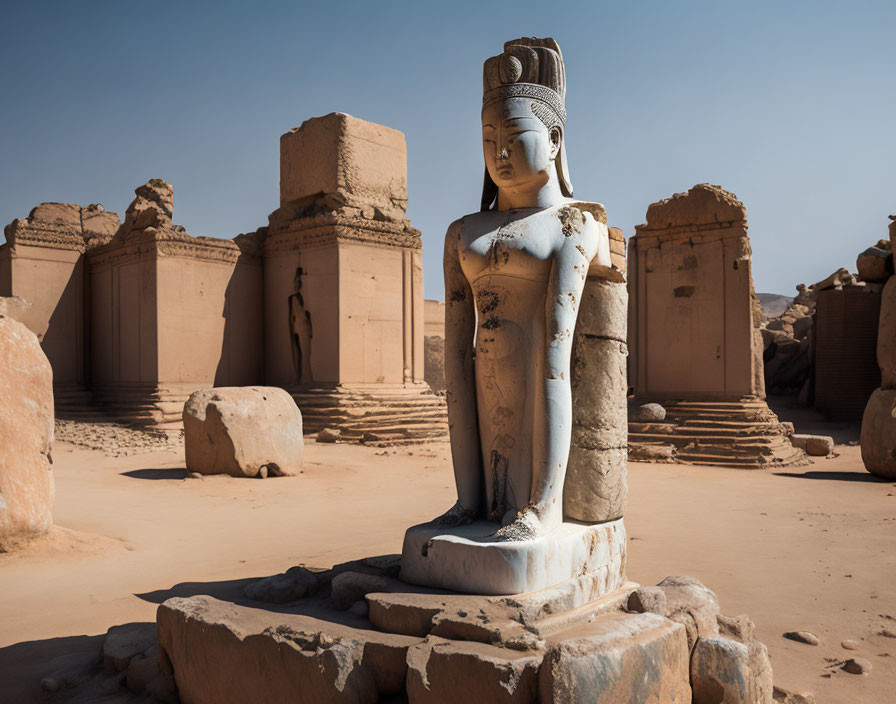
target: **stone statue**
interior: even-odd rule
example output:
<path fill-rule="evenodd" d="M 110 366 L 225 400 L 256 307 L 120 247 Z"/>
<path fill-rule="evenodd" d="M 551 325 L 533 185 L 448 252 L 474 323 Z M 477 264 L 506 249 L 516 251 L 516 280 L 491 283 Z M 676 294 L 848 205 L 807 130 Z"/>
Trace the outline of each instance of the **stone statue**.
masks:
<path fill-rule="evenodd" d="M 294 282 L 294 293 L 289 296 L 289 320 L 294 370 L 297 384 L 307 384 L 313 381 L 310 362 L 311 354 L 311 342 L 313 335 L 310 314 L 305 307 L 301 291 L 302 285 L 303 270 L 300 266 L 296 271 Z"/>
<path fill-rule="evenodd" d="M 595 257 L 609 267 L 609 240 L 602 205 L 575 201 L 565 158 L 565 71 L 559 47 L 553 39 L 524 38 L 506 43 L 504 53 L 485 62 L 482 119 L 485 178 L 481 211 L 452 222 L 445 239 L 444 270 L 446 291 L 445 364 L 451 443 L 458 502 L 435 522 L 445 528 L 483 518 L 504 524 L 495 533 L 496 540 L 519 540 L 537 537 L 562 523 L 563 484 L 569 454 L 572 419 L 570 359 L 576 319 L 589 266 Z"/>

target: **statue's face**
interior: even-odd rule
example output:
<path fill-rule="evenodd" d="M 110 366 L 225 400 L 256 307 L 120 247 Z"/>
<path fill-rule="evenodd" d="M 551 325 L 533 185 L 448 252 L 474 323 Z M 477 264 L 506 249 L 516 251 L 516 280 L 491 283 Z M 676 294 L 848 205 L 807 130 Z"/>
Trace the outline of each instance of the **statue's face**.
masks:
<path fill-rule="evenodd" d="M 532 99 L 515 97 L 493 102 L 487 105 L 482 114 L 484 158 L 489 175 L 499 189 L 515 189 L 526 190 L 540 188 L 546 184 L 554 167 L 554 160 L 559 150 L 561 135 L 558 127 L 550 129 L 532 112 Z"/>

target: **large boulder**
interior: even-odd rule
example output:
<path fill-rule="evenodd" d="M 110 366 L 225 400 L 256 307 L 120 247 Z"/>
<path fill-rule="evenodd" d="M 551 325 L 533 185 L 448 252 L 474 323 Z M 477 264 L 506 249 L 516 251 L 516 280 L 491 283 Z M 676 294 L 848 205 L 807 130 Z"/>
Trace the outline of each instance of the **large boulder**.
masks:
<path fill-rule="evenodd" d="M 878 388 L 871 395 L 864 412 L 861 430 L 861 453 L 863 462 L 868 472 L 884 478 L 896 478 L 896 389 L 884 389 Z"/>
<path fill-rule="evenodd" d="M 265 477 L 297 474 L 301 469 L 304 450 L 301 413 L 290 395 L 282 389 L 273 387 L 221 387 L 200 390 L 193 393 L 185 405 L 183 413 L 187 470 L 207 474 L 224 473 L 239 477 Z"/>
<path fill-rule="evenodd" d="M 858 255 L 857 262 L 858 276 L 860 280 L 871 283 L 878 282 L 885 282 L 893 273 L 893 255 L 890 249 L 890 240 L 880 240 L 878 244 L 870 247 Z"/>
<path fill-rule="evenodd" d="M 52 509 L 54 497 L 54 482 L 51 453 L 54 436 L 54 408 L 51 366 L 35 335 L 22 324 L 11 318 L 0 316 L 0 547 L 1 552 L 17 538 L 47 532 L 52 524 Z"/>

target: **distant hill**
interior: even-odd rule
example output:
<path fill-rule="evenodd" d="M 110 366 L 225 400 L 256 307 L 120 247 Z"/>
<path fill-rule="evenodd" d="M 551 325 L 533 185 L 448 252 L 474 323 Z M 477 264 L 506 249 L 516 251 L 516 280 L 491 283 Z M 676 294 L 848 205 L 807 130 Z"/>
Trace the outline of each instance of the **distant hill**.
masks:
<path fill-rule="evenodd" d="M 761 308 L 764 314 L 769 318 L 781 315 L 793 301 L 793 297 L 778 294 L 768 293 L 757 293 Z"/>

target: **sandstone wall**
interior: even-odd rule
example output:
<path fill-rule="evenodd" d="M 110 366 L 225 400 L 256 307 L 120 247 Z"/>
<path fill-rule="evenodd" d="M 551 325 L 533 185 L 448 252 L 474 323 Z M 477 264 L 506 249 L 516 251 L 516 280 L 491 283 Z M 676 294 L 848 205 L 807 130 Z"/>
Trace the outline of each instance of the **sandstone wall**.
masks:
<path fill-rule="evenodd" d="M 631 382 L 638 396 L 644 398 L 736 398 L 747 395 L 763 397 L 761 317 L 752 284 L 750 251 L 745 208 L 735 196 L 714 185 L 700 184 L 688 191 L 649 206 L 646 224 L 636 227 L 636 234 L 630 242 L 629 287 L 631 302 L 629 343 L 632 351 Z"/>
<path fill-rule="evenodd" d="M 119 226 L 118 216 L 97 205 L 87 206 L 59 203 L 43 203 L 33 209 L 27 218 L 14 220 L 5 230 L 7 241 L 0 250 L 0 295 L 20 296 L 32 303 L 23 321 L 38 337 L 54 371 L 54 384 L 61 386 L 82 386 L 86 381 L 87 368 L 85 292 L 85 271 L 83 254 L 92 244 L 109 238 Z"/>
<path fill-rule="evenodd" d="M 877 357 L 878 323 L 881 311 L 881 295 L 879 291 L 869 290 L 867 286 L 848 286 L 840 289 L 820 290 L 817 295 L 815 337 L 815 408 L 833 420 L 860 420 L 872 392 L 881 385 L 881 375 Z"/>

